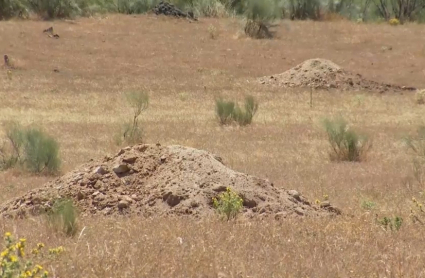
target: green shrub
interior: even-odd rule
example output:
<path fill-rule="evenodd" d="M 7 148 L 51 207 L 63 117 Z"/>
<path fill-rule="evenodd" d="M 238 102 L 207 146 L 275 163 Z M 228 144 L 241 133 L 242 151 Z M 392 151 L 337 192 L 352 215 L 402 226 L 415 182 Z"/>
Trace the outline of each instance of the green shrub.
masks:
<path fill-rule="evenodd" d="M 75 0 L 28 0 L 29 8 L 40 16 L 45 19 L 68 18 L 70 18 L 80 14 L 81 10 L 77 4 Z"/>
<path fill-rule="evenodd" d="M 226 101 L 220 98 L 216 100 L 216 113 L 219 119 L 220 123 L 220 124 L 224 125 L 229 124 L 233 121 L 233 112 L 235 107 L 235 103 L 232 101 Z"/>
<path fill-rule="evenodd" d="M 273 37 L 272 31 L 271 33 L 269 29 L 271 19 L 272 20 L 281 17 L 281 9 L 275 0 L 247 0 L 242 2 L 243 3 L 242 10 L 243 8 L 243 13 L 247 20 L 245 26 L 244 30 L 246 35 L 252 38 L 260 39 L 269 38 Z"/>
<path fill-rule="evenodd" d="M 227 101 L 220 98 L 216 100 L 216 113 L 221 125 L 226 125 L 235 122 L 242 126 L 248 125 L 252 123 L 252 120 L 258 109 L 258 104 L 252 96 L 247 96 L 245 99 L 244 109 L 239 106 L 239 105 L 232 101 Z"/>
<path fill-rule="evenodd" d="M 39 173 L 46 171 L 50 173 L 53 173 L 58 171 L 60 167 L 59 150 L 59 146 L 56 140 L 43 132 L 43 131 L 37 128 L 30 128 L 25 131 L 24 149 L 25 159 L 25 164 L 28 170 L 32 172 Z"/>
<path fill-rule="evenodd" d="M 59 146 L 56 140 L 43 132 L 41 129 L 32 127 L 24 128 L 14 122 L 6 128 L 6 138 L 0 151 L 0 156 L 2 159 L 0 162 L 0 167 L 2 170 L 18 165 L 24 167 L 31 172 L 38 173 L 44 172 L 53 173 L 57 172 L 60 167 L 59 150 Z"/>
<path fill-rule="evenodd" d="M 312 19 L 313 20 L 319 20 L 321 17 L 321 4 L 319 0 L 289 0 L 288 11 L 289 9 L 289 17 L 293 20 L 297 19 L 300 20 Z"/>
<path fill-rule="evenodd" d="M 159 0 L 114 0 L 117 2 L 115 3 L 117 12 L 125 14 L 138 14 L 145 13 L 151 10 L 155 5 L 159 3 Z"/>
<path fill-rule="evenodd" d="M 370 142 L 366 136 L 357 134 L 354 130 L 351 130 L 348 126 L 347 122 L 342 118 L 339 118 L 333 121 L 325 119 L 324 124 L 325 129 L 327 133 L 329 142 L 332 148 L 332 152 L 330 154 L 331 160 L 348 161 L 360 161 L 365 158 L 365 156 L 371 147 Z"/>
<path fill-rule="evenodd" d="M 212 17 L 225 17 L 229 16 L 230 12 L 223 3 L 217 0 L 199 0 L 195 2 L 194 2 L 192 8 L 197 16 Z"/>
<path fill-rule="evenodd" d="M 258 109 L 258 104 L 252 96 L 247 96 L 245 100 L 244 110 L 243 108 L 242 110 L 237 104 L 233 112 L 233 118 L 239 125 L 243 126 L 248 125 L 252 123 L 252 120 Z"/>
<path fill-rule="evenodd" d="M 77 209 L 74 205 L 72 199 L 66 198 L 59 198 L 54 201 L 52 206 L 47 212 L 47 219 L 50 226 L 57 232 L 61 232 L 68 236 L 73 236 L 77 232 L 78 224 L 77 226 L 78 217 L 78 213 Z"/>
<path fill-rule="evenodd" d="M 0 0 L 0 20 L 11 19 L 9 18 L 18 17 L 23 17 L 27 16 L 28 13 L 24 0 Z"/>
<path fill-rule="evenodd" d="M 229 220 L 236 217 L 237 215 L 241 210 L 243 206 L 243 199 L 235 192 L 229 188 L 228 187 L 226 191 L 221 193 L 217 198 L 213 198 L 213 205 L 214 207 L 220 215 L 225 217 L 228 221 Z"/>
<path fill-rule="evenodd" d="M 143 92 L 129 92 L 126 96 L 128 104 L 129 104 L 133 111 L 133 118 L 131 121 L 124 123 L 121 130 L 120 135 L 117 139 L 117 144 L 121 144 L 124 142 L 130 144 L 138 143 L 142 142 L 143 138 L 143 130 L 139 123 L 139 118 L 142 112 L 148 108 L 149 102 L 149 97 L 147 93 Z"/>

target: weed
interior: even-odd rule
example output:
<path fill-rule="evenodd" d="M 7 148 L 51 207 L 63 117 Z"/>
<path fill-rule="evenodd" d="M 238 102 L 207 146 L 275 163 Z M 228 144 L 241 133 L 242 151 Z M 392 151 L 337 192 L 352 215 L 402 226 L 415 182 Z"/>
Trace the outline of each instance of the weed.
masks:
<path fill-rule="evenodd" d="M 413 173 L 414 177 L 418 183 L 422 186 L 424 186 L 425 166 L 425 126 L 418 127 L 417 133 L 415 137 L 407 137 L 403 139 L 408 149 L 412 151 L 415 156 L 412 162 L 413 169 Z"/>
<path fill-rule="evenodd" d="M 360 135 L 356 132 L 348 127 L 347 122 L 341 117 L 333 121 L 325 118 L 324 125 L 325 129 L 327 133 L 329 142 L 332 148 L 332 152 L 330 154 L 331 160 L 346 161 L 360 161 L 364 159 L 371 146 L 370 142 L 366 136 Z"/>
<path fill-rule="evenodd" d="M 212 39 L 216 39 L 218 35 L 217 30 L 217 28 L 213 25 L 209 25 L 208 29 L 209 37 Z"/>
<path fill-rule="evenodd" d="M 121 144 L 123 141 L 130 144 L 138 143 L 142 142 L 143 136 L 143 131 L 139 123 L 139 118 L 142 112 L 148 108 L 149 102 L 149 97 L 147 93 L 143 92 L 131 92 L 126 95 L 128 103 L 133 110 L 133 117 L 132 121 L 128 122 L 123 125 L 122 137 L 117 139 L 117 143 Z"/>
<path fill-rule="evenodd" d="M 372 210 L 376 207 L 376 203 L 372 201 L 368 200 L 363 200 L 361 203 L 361 207 L 366 210 Z"/>
<path fill-rule="evenodd" d="M 216 113 L 219 119 L 220 123 L 220 124 L 224 125 L 229 124 L 233 121 L 233 112 L 235 107 L 235 103 L 232 101 L 227 101 L 220 98 L 216 100 Z"/>
<path fill-rule="evenodd" d="M 378 220 L 378 222 L 385 230 L 398 231 L 401 227 L 403 222 L 403 218 L 398 216 L 393 217 L 393 218 L 384 216 L 382 219 Z"/>
<path fill-rule="evenodd" d="M 60 169 L 59 146 L 56 140 L 42 131 L 40 128 L 30 127 L 25 128 L 16 123 L 12 123 L 6 127 L 6 136 L 0 149 L 0 168 L 4 170 L 16 166 L 16 165 L 23 166 L 31 172 L 40 173 L 44 171 L 50 173 L 55 173 Z"/>
<path fill-rule="evenodd" d="M 236 122 L 241 126 L 243 126 L 251 124 L 254 117 L 257 111 L 259 106 L 258 102 L 251 96 L 247 96 L 245 99 L 244 107 L 242 108 L 236 103 L 232 101 L 226 101 L 222 99 L 216 99 L 216 113 L 218 117 L 220 122 L 222 125 L 231 124 L 232 122 Z"/>
<path fill-rule="evenodd" d="M 423 90 L 418 90 L 415 94 L 416 103 L 419 104 L 425 104 L 425 89 Z"/>
<path fill-rule="evenodd" d="M 192 7 L 196 14 L 201 16 L 208 17 L 228 17 L 230 14 L 230 12 L 222 2 L 217 0 L 199 0 L 193 2 Z"/>
<path fill-rule="evenodd" d="M 396 26 L 400 25 L 400 20 L 396 18 L 392 18 L 389 20 L 389 24 L 392 26 Z"/>
<path fill-rule="evenodd" d="M 5 247 L 0 254 L 0 277 L 5 278 L 37 278 L 45 278 L 49 277 L 49 273 L 47 271 L 43 271 L 44 268 L 40 265 L 33 265 L 33 262 L 26 258 L 30 255 L 26 255 L 25 251 L 26 245 L 26 239 L 24 238 L 19 239 L 19 241 L 14 240 L 11 233 L 5 232 L 4 239 Z M 43 243 L 38 243 L 36 247 L 32 249 L 31 256 L 36 259 L 43 251 L 44 245 Z M 65 249 L 61 246 L 57 248 L 50 249 L 48 254 L 52 254 L 50 250 L 59 250 L 61 251 L 54 254 L 56 255 L 62 253 Z"/>
<path fill-rule="evenodd" d="M 26 166 L 31 172 L 40 173 L 46 170 L 50 173 L 53 173 L 58 171 L 60 167 L 60 160 L 58 155 L 59 151 L 59 146 L 56 140 L 44 133 L 41 129 L 35 128 L 30 128 L 25 131 L 24 151 L 25 155 L 25 162 Z"/>
<path fill-rule="evenodd" d="M 220 215 L 224 216 L 227 220 L 229 220 L 236 217 L 237 215 L 241 210 L 243 206 L 243 199 L 235 192 L 229 188 L 227 188 L 226 191 L 221 193 L 217 198 L 213 198 L 213 205 L 214 207 Z"/>
<path fill-rule="evenodd" d="M 77 231 L 77 226 L 78 214 L 77 209 L 74 205 L 72 199 L 65 198 L 61 198 L 54 201 L 52 207 L 47 213 L 47 217 L 49 225 L 57 232 L 62 232 L 68 236 L 73 236 Z"/>

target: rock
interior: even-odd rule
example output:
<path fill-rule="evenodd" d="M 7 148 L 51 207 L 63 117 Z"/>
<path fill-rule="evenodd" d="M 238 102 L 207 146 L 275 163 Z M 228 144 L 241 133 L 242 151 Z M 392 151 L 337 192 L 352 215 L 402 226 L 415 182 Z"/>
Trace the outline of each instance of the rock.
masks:
<path fill-rule="evenodd" d="M 166 156 L 161 156 L 160 160 L 162 164 L 163 163 L 166 161 Z"/>
<path fill-rule="evenodd" d="M 128 172 L 130 169 L 127 164 L 118 164 L 114 166 L 112 170 L 117 174 L 122 174 Z"/>
<path fill-rule="evenodd" d="M 212 190 L 216 192 L 223 192 L 227 190 L 227 187 L 223 185 L 218 185 L 214 186 Z"/>
<path fill-rule="evenodd" d="M 194 17 L 193 12 L 185 13 L 176 7 L 172 4 L 162 1 L 155 6 L 152 10 L 156 15 L 162 15 L 178 17 L 189 18 L 194 20 L 198 20 Z"/>
<path fill-rule="evenodd" d="M 166 203 L 171 207 L 173 207 L 179 204 L 183 198 L 180 196 L 175 195 L 171 194 L 168 194 L 168 197 L 166 199 Z"/>
<path fill-rule="evenodd" d="M 290 195 L 297 199 L 301 198 L 300 197 L 300 193 L 298 191 L 294 190 L 289 190 L 288 193 Z"/>
<path fill-rule="evenodd" d="M 101 189 L 103 185 L 103 182 L 98 180 L 93 186 L 94 189 Z"/>
<path fill-rule="evenodd" d="M 287 214 L 286 212 L 279 212 L 275 214 L 275 219 L 277 220 L 281 220 L 285 218 L 286 218 Z"/>
<path fill-rule="evenodd" d="M 93 173 L 103 175 L 109 172 L 106 170 L 101 166 L 97 167 L 93 172 Z"/>
<path fill-rule="evenodd" d="M 129 207 L 129 202 L 125 201 L 126 200 L 122 200 L 118 202 L 118 208 L 120 209 L 124 209 Z"/>
<path fill-rule="evenodd" d="M 137 160 L 137 156 L 131 156 L 123 158 L 123 162 L 127 163 L 132 164 Z"/>
<path fill-rule="evenodd" d="M 255 200 L 251 199 L 249 199 L 244 197 L 242 198 L 243 200 L 243 206 L 249 208 L 253 208 L 257 206 L 257 202 Z"/>
<path fill-rule="evenodd" d="M 131 204 L 133 201 L 133 200 L 130 196 L 124 195 L 123 197 L 122 195 L 122 200 L 124 200 Z"/>
<path fill-rule="evenodd" d="M 332 206 L 331 205 L 329 201 L 324 201 L 320 203 L 320 207 L 325 208 Z"/>
<path fill-rule="evenodd" d="M 295 208 L 294 212 L 299 215 L 302 216 L 304 215 L 304 210 L 302 208 L 298 207 L 296 208 Z"/>
<path fill-rule="evenodd" d="M 78 201 L 85 199 L 86 196 L 85 193 L 84 193 L 81 191 L 80 190 L 77 194 L 77 196 L 76 196 Z"/>

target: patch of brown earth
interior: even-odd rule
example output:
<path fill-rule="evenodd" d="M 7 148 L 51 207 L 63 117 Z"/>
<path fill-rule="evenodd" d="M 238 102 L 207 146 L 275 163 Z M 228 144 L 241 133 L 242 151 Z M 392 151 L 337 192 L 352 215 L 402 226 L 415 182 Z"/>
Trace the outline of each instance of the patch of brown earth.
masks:
<path fill-rule="evenodd" d="M 119 214 L 134 214 L 144 216 L 188 215 L 198 217 L 204 216 L 214 213 L 211 200 L 229 187 L 239 193 L 243 200 L 243 213 L 247 218 L 264 217 L 270 216 L 278 219 L 293 216 L 327 216 L 341 213 L 329 204 L 324 204 L 320 207 L 311 204 L 295 190 L 286 190 L 266 180 L 231 170 L 223 164 L 222 159 L 206 151 L 180 146 L 163 146 L 158 145 L 137 145 L 123 149 L 116 155 L 96 162 L 92 161 L 69 173 L 47 184 L 42 188 L 31 191 L 26 194 L 0 206 L 0 215 L 4 217 L 21 217 L 28 214 L 37 215 L 52 206 L 52 201 L 61 197 L 71 197 L 84 214 L 114 215 Z"/>
<path fill-rule="evenodd" d="M 337 89 L 349 91 L 362 91 L 379 92 L 381 93 L 389 91 L 395 92 L 408 91 L 412 91 L 416 90 L 415 88 L 381 83 L 366 79 L 359 74 L 355 74 L 345 70 L 331 61 L 323 59 L 310 59 L 280 74 L 271 76 L 263 77 L 259 79 L 260 83 L 265 84 L 274 85 L 291 88 L 296 87 L 310 87 L 320 89 Z"/>

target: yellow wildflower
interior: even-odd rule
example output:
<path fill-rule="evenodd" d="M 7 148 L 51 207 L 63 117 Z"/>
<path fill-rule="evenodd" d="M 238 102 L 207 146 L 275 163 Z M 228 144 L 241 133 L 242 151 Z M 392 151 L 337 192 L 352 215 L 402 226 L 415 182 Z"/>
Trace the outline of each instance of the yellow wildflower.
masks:
<path fill-rule="evenodd" d="M 0 253 L 0 257 L 4 257 L 8 256 L 9 252 L 9 250 L 8 249 L 4 250 L 4 251 Z"/>
<path fill-rule="evenodd" d="M 9 257 L 9 260 L 12 262 L 17 262 L 17 257 L 12 255 Z"/>
<path fill-rule="evenodd" d="M 7 238 L 11 237 L 11 233 L 10 232 L 6 232 L 4 236 Z"/>

